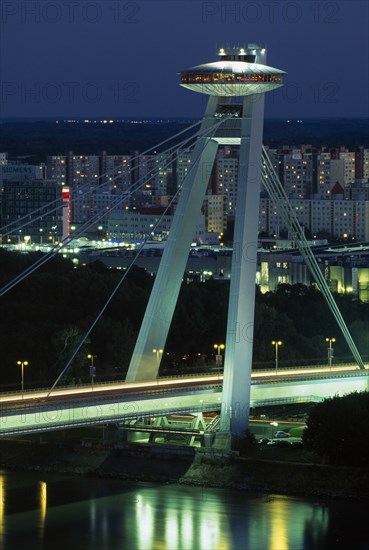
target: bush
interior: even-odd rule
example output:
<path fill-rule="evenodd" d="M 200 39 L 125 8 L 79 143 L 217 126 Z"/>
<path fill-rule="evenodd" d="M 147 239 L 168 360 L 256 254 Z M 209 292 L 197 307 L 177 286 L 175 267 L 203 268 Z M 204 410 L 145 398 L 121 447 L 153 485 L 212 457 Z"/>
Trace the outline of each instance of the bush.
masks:
<path fill-rule="evenodd" d="M 303 437 L 304 432 L 307 426 L 303 425 L 302 426 L 294 427 L 289 430 L 289 435 L 292 437 Z"/>
<path fill-rule="evenodd" d="M 242 457 L 251 453 L 255 450 L 256 446 L 256 439 L 253 433 L 250 432 L 250 430 L 246 430 L 245 433 L 244 437 L 243 437 L 239 440 L 238 445 L 236 451 L 237 449 Z"/>
<path fill-rule="evenodd" d="M 355 392 L 342 397 L 335 397 L 327 399 L 313 408 L 307 421 L 307 427 L 303 435 L 303 441 L 307 448 L 316 452 L 331 464 L 346 465 L 369 465 L 369 392 L 359 393 Z"/>

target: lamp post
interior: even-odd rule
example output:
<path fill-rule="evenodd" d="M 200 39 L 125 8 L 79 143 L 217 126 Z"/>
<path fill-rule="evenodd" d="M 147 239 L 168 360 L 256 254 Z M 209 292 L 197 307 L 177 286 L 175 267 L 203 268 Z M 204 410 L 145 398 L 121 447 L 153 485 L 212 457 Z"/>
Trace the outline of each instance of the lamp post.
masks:
<path fill-rule="evenodd" d="M 336 339 L 334 338 L 327 338 L 325 339 L 328 344 L 328 349 L 327 347 L 328 355 L 328 363 L 330 369 L 332 366 L 332 361 L 334 348 L 332 347 L 332 343 L 336 342 Z"/>
<path fill-rule="evenodd" d="M 216 360 L 216 365 L 218 368 L 218 376 L 219 376 L 222 364 L 222 359 L 221 350 L 223 350 L 225 349 L 225 345 L 223 344 L 214 344 L 214 349 L 217 349 Z"/>
<path fill-rule="evenodd" d="M 96 371 L 94 365 L 94 358 L 98 357 L 88 353 L 87 358 L 91 360 L 90 370 L 91 380 L 91 387 L 92 391 L 94 387 L 94 378 L 96 375 Z"/>
<path fill-rule="evenodd" d="M 163 349 L 156 349 L 156 348 L 152 350 L 154 354 L 155 353 L 156 353 L 157 363 L 157 364 L 158 369 L 160 365 L 160 358 L 163 352 Z"/>
<path fill-rule="evenodd" d="M 28 365 L 28 361 L 17 361 L 17 365 L 20 365 L 21 367 L 21 378 L 22 396 L 22 400 L 24 397 L 24 366 L 26 366 Z"/>
<path fill-rule="evenodd" d="M 273 441 L 274 433 L 274 428 L 277 427 L 278 427 L 278 422 L 274 422 L 276 421 L 270 423 L 271 427 L 271 438 Z"/>
<path fill-rule="evenodd" d="M 275 372 L 276 376 L 278 372 L 278 350 L 281 345 L 282 345 L 282 341 L 272 341 L 272 345 L 275 346 Z"/>

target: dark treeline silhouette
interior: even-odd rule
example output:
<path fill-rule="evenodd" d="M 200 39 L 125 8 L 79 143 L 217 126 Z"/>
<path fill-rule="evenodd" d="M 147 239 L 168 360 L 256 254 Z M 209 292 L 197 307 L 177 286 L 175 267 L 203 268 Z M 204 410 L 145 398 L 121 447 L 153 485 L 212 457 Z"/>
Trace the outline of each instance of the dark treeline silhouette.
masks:
<path fill-rule="evenodd" d="M 307 448 L 316 452 L 328 463 L 338 465 L 368 466 L 369 458 L 369 392 L 359 393 L 355 392 L 341 397 L 336 396 L 316 405 L 310 412 L 303 438 Z"/>
<path fill-rule="evenodd" d="M 90 265 L 77 267 L 69 260 L 58 255 L 0 299 L 1 322 L 0 341 L 1 367 L 0 384 L 4 387 L 20 383 L 20 370 L 16 361 L 25 360 L 29 362 L 25 372 L 26 387 L 39 386 L 53 381 L 69 359 L 122 275 L 122 271 L 109 269 L 99 262 Z M 283 344 L 279 350 L 280 367 L 296 363 L 327 363 L 327 348 L 326 337 L 336 337 L 334 362 L 345 357 L 352 359 L 330 311 L 319 291 L 302 285 L 281 285 L 276 292 L 263 294 L 257 288 L 254 345 L 254 368 L 271 368 L 274 364 L 274 348 L 271 340 L 281 340 Z M 209 280 L 205 282 L 183 283 L 173 321 L 164 352 L 162 364 L 165 374 L 179 370 L 200 370 L 215 367 L 214 344 L 225 343 L 229 285 L 226 281 Z M 88 380 L 89 372 L 87 354 L 96 355 L 97 380 L 110 377 L 123 379 L 128 366 L 154 279 L 140 268 L 133 268 L 111 303 L 74 360 L 65 383 Z M 347 295 L 335 297 L 361 354 L 367 355 L 369 346 L 369 306 Z M 2 286 L 38 257 L 38 253 L 22 254 L 0 250 L 0 285 Z"/>
<path fill-rule="evenodd" d="M 10 158 L 19 157 L 32 163 L 45 162 L 47 155 L 62 154 L 70 149 L 76 154 L 90 155 L 105 150 L 110 154 L 128 154 L 137 149 L 141 151 L 156 144 L 169 137 L 174 135 L 185 127 L 190 125 L 193 121 L 170 119 L 164 122 L 153 121 L 140 124 L 134 124 L 127 122 L 116 122 L 112 124 L 84 124 L 81 120 L 78 124 L 59 121 L 58 125 L 54 120 L 20 120 L 6 120 L 1 124 L 0 141 L 0 151 L 8 151 Z M 344 145 L 348 147 L 369 146 L 368 119 L 364 118 L 354 119 L 336 118 L 334 119 L 305 119 L 302 124 L 292 120 L 288 122 L 284 119 L 270 119 L 265 121 L 264 136 L 264 143 L 274 147 L 285 145 L 311 144 L 316 147 L 323 145 L 330 147 L 337 147 Z"/>
<path fill-rule="evenodd" d="M 110 154 L 131 154 L 137 149 L 141 151 L 154 146 L 163 140 L 168 139 L 191 124 L 187 121 L 172 121 L 165 124 L 148 123 L 142 124 L 121 123 L 109 124 L 80 124 L 49 121 L 28 122 L 20 121 L 6 122 L 1 126 L 0 145 L 0 151 L 8 151 L 10 159 L 21 157 L 26 161 L 32 163 L 45 162 L 48 155 L 64 154 L 71 149 L 75 154 L 87 155 L 98 154 L 105 149 Z"/>

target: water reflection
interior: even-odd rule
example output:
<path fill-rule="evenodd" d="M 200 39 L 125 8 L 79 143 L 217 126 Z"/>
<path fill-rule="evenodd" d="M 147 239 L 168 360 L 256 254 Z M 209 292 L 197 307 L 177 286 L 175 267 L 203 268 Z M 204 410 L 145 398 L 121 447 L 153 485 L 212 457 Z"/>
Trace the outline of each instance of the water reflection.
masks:
<path fill-rule="evenodd" d="M 360 506 L 350 503 L 346 509 L 341 504 L 325 506 L 320 504 L 282 496 L 262 496 L 241 492 L 172 485 L 128 484 L 117 480 L 99 480 L 83 478 L 64 478 L 51 475 L 41 481 L 35 474 L 24 474 L 0 473 L 0 548 L 26 548 L 53 547 L 54 541 L 58 541 L 58 547 L 70 546 L 100 550 L 116 548 L 127 548 L 141 550 L 161 549 L 170 550 L 226 550 L 236 548 L 251 550 L 287 550 L 301 548 L 311 549 L 329 547 L 333 541 L 338 548 L 341 540 L 347 544 L 354 525 L 346 521 L 348 531 L 344 533 L 345 523 L 340 519 L 350 513 L 350 519 L 356 518 L 355 535 L 358 542 L 357 548 L 367 548 L 368 537 L 363 524 L 361 533 L 357 528 L 360 523 Z"/>
<path fill-rule="evenodd" d="M 3 548 L 4 546 L 4 524 L 5 504 L 5 482 L 6 478 L 5 478 L 4 474 L 0 473 L 0 547 Z"/>
<path fill-rule="evenodd" d="M 43 539 L 45 523 L 46 518 L 47 506 L 47 483 L 44 481 L 40 481 L 39 484 L 39 498 L 40 520 L 40 540 L 42 541 Z"/>
<path fill-rule="evenodd" d="M 306 544 L 306 547 L 317 548 L 319 543 L 321 544 L 325 539 L 327 534 L 329 531 L 329 523 L 330 515 L 328 510 L 326 506 L 315 506 L 311 514 L 311 518 L 306 521 L 304 527 L 304 540 Z"/>
<path fill-rule="evenodd" d="M 141 495 L 139 495 L 136 504 L 136 526 L 135 528 L 138 535 L 139 547 L 143 550 L 150 550 L 152 547 L 152 543 L 154 532 L 154 515 L 153 510 L 149 502 L 143 503 L 143 499 Z"/>
<path fill-rule="evenodd" d="M 227 550 L 229 546 L 227 536 L 227 529 L 229 530 L 227 519 L 227 513 L 220 491 L 218 495 L 213 495 L 211 506 L 202 500 L 202 492 L 194 488 L 178 488 L 179 493 L 174 487 L 165 486 L 161 488 L 148 488 L 143 492 L 139 492 L 135 508 L 135 528 L 129 539 L 137 538 L 137 547 L 143 550 L 156 548 L 192 550 L 194 548 L 201 550 L 217 549 L 221 548 Z"/>
<path fill-rule="evenodd" d="M 288 502 L 285 500 L 274 500 L 268 505 L 270 527 L 268 548 L 271 550 L 288 550 L 288 535 L 287 531 L 288 525 L 288 519 L 287 515 L 288 507 Z"/>
<path fill-rule="evenodd" d="M 181 537 L 182 546 L 184 550 L 190 550 L 194 547 L 193 542 L 193 527 L 191 511 L 186 507 L 183 513 L 182 518 L 182 527 L 181 531 L 182 539 Z"/>
<path fill-rule="evenodd" d="M 165 535 L 166 535 L 165 539 L 167 547 L 174 548 L 178 548 L 178 532 L 179 528 L 177 510 L 170 509 L 167 514 L 165 518 Z"/>

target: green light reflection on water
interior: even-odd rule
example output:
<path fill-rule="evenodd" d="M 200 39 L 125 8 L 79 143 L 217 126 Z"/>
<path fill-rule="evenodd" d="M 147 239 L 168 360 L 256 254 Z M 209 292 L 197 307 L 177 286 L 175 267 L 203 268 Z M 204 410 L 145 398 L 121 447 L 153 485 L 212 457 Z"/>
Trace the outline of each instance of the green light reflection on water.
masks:
<path fill-rule="evenodd" d="M 226 509 L 222 500 L 222 494 L 216 495 L 212 493 L 210 502 L 199 500 L 196 494 L 192 498 L 184 493 L 180 499 L 172 497 L 172 492 L 158 489 L 154 494 L 152 490 L 140 493 L 135 508 L 136 528 L 138 547 L 142 550 L 149 550 L 154 548 L 191 550 L 195 548 L 199 550 L 208 550 L 217 549 L 227 550 L 229 546 L 228 541 L 230 537 L 229 527 L 226 519 Z M 161 515 L 164 508 L 165 516 Z"/>
<path fill-rule="evenodd" d="M 149 550 L 153 548 L 154 528 L 154 512 L 152 506 L 150 502 L 145 502 L 145 498 L 141 494 L 137 495 L 137 500 L 135 509 L 136 517 L 136 531 L 140 548 L 143 550 Z"/>

